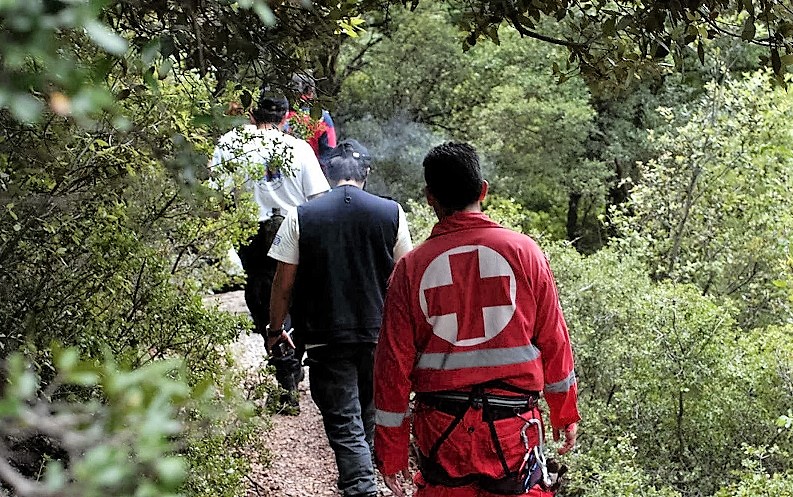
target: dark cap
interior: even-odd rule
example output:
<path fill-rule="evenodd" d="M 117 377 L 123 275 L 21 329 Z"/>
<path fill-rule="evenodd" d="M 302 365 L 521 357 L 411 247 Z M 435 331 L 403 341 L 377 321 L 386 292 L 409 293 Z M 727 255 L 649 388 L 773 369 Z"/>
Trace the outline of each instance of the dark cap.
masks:
<path fill-rule="evenodd" d="M 345 179 L 353 179 L 359 181 L 365 181 L 370 170 L 371 159 L 367 149 L 354 139 L 343 140 L 337 147 L 330 150 L 323 158 L 322 162 L 325 167 L 325 173 L 329 180 L 334 181 L 339 181 Z"/>
<path fill-rule="evenodd" d="M 327 162 L 336 157 L 351 158 L 356 159 L 359 164 L 368 167 L 371 162 L 371 157 L 367 149 L 356 140 L 352 139 L 346 139 L 338 144 L 337 146 L 328 152 L 324 158 Z"/>
<path fill-rule="evenodd" d="M 285 96 L 269 94 L 264 92 L 260 96 L 257 105 L 257 107 L 260 111 L 277 113 L 278 112 L 285 112 L 289 109 L 289 105 Z"/>

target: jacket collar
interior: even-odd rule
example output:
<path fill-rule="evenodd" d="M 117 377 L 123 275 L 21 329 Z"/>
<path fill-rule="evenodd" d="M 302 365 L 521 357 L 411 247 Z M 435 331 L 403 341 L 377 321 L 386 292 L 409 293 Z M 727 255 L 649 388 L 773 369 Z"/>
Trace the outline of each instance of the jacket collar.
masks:
<path fill-rule="evenodd" d="M 477 228 L 501 228 L 499 224 L 493 221 L 486 215 L 480 212 L 455 212 L 437 223 L 433 228 L 429 238 L 433 238 L 445 234 L 462 230 Z"/>

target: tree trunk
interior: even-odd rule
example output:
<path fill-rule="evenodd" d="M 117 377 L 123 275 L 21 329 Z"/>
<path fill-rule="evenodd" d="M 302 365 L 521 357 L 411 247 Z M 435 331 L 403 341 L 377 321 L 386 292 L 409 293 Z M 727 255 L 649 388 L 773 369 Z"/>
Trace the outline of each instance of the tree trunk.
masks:
<path fill-rule="evenodd" d="M 571 192 L 569 195 L 566 227 L 567 239 L 573 243 L 577 248 L 579 235 L 578 230 L 578 210 L 580 201 L 582 197 L 582 194 L 577 192 Z"/>

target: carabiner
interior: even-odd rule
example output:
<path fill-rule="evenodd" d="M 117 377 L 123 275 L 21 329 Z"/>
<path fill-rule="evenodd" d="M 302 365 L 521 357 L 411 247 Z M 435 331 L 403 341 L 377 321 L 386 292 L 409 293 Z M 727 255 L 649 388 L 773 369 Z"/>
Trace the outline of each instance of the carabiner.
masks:
<path fill-rule="evenodd" d="M 533 453 L 542 473 L 542 483 L 545 488 L 551 487 L 552 482 L 548 472 L 544 449 L 544 435 L 541 422 L 537 418 L 526 419 L 521 416 L 525 423 L 524 428 L 521 432 L 521 439 L 526 449 L 526 455 L 524 458 L 524 464 L 529 458 L 531 453 Z M 538 434 L 538 443 L 532 450 L 529 446 L 529 441 L 527 431 L 531 425 L 536 425 Z"/>

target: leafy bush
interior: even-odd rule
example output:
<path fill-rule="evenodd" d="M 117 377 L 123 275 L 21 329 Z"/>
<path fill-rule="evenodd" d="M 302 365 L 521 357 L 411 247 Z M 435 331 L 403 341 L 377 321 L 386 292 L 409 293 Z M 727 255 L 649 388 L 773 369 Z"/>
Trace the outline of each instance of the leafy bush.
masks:
<path fill-rule="evenodd" d="M 682 494 L 665 485 L 659 489 L 653 486 L 648 475 L 637 458 L 636 450 L 634 446 L 634 437 L 625 435 L 606 442 L 597 449 L 584 452 L 574 452 L 569 459 L 572 469 L 568 474 L 569 479 L 564 488 L 564 495 L 572 497 L 582 496 L 591 497 L 680 497 Z"/>
<path fill-rule="evenodd" d="M 613 222 L 622 234 L 625 250 L 641 251 L 654 277 L 694 283 L 706 294 L 728 298 L 740 309 L 739 322 L 747 328 L 788 321 L 790 314 L 788 296 L 773 283 L 789 274 L 790 228 L 793 224 L 793 213 L 788 200 L 793 192 L 793 150 L 790 146 L 789 122 L 793 116 L 793 100 L 784 90 L 771 88 L 766 73 L 757 73 L 740 80 L 729 80 L 723 84 L 709 83 L 705 96 L 689 107 L 661 109 L 670 123 L 667 131 L 650 135 L 657 155 L 641 168 L 641 176 L 631 193 L 630 201 L 614 216 Z"/>
<path fill-rule="evenodd" d="M 0 320 L 2 356 L 18 351 L 30 360 L 45 389 L 57 376 L 50 345 L 53 340 L 75 348 L 90 361 L 101 363 L 107 349 L 122 368 L 133 370 L 177 357 L 184 363 L 183 381 L 191 386 L 232 384 L 240 380 L 226 377 L 229 362 L 223 347 L 249 326 L 249 321 L 205 307 L 200 295 L 228 280 L 216 263 L 224 259 L 229 248 L 245 239 L 255 228 L 255 206 L 244 200 L 231 210 L 227 199 L 202 184 L 207 177 L 206 158 L 212 148 L 222 106 L 210 103 L 209 82 L 187 74 L 183 80 L 141 83 L 130 75 L 116 74 L 114 84 L 131 91 L 120 104 L 130 127 L 119 131 L 115 117 L 100 118 L 89 127 L 50 113 L 40 124 L 21 124 L 0 110 L 0 122 L 7 132 L 0 139 L 0 194 L 4 200 L 0 217 Z M 244 490 L 246 459 L 239 450 L 257 435 L 250 418 L 237 416 L 234 388 L 229 387 L 209 403 L 216 407 L 212 419 L 200 411 L 182 419 L 190 426 L 183 431 L 193 445 L 180 460 L 194 469 L 182 488 L 193 495 L 238 495 Z M 38 457 L 49 441 L 18 443 L 17 460 Z M 96 390 L 79 390 L 73 402 L 97 403 Z M 216 473 L 218 466 L 235 471 Z"/>
<path fill-rule="evenodd" d="M 731 485 L 721 489 L 716 493 L 714 497 L 793 497 L 793 473 L 789 470 L 777 473 L 769 474 L 764 467 L 764 460 L 777 451 L 764 448 L 758 448 L 744 447 L 745 456 L 742 462 L 743 468 L 734 474 L 740 479 Z M 788 460 L 791 454 L 787 454 Z"/>
<path fill-rule="evenodd" d="M 543 219 L 542 213 L 534 213 L 526 210 L 514 200 L 495 195 L 489 195 L 483 205 L 483 212 L 496 222 L 507 228 L 520 232 L 533 233 L 534 239 L 539 241 L 546 237 L 542 229 L 542 223 L 537 220 Z M 409 199 L 406 204 L 409 227 L 414 244 L 420 243 L 427 239 L 437 221 L 437 217 L 432 209 L 426 202 Z"/>
<path fill-rule="evenodd" d="M 45 385 L 40 384 L 38 376 L 20 354 L 13 354 L 7 361 L 7 382 L 0 403 L 0 451 L 3 455 L 0 465 L 0 476 L 19 496 L 36 497 L 67 495 L 87 497 L 107 495 L 136 497 L 180 495 L 184 484 L 197 478 L 188 476 L 191 458 L 184 455 L 190 431 L 225 423 L 235 409 L 242 409 L 232 417 L 242 419 L 251 412 L 247 405 L 227 398 L 223 410 L 215 410 L 211 404 L 216 396 L 209 381 L 190 387 L 184 363 L 175 359 L 154 361 L 133 370 L 119 366 L 109 354 L 103 360 L 81 361 L 76 349 L 55 347 L 53 351 L 54 377 Z M 28 442 L 47 448 L 34 459 L 20 458 L 18 452 Z M 81 392 L 92 390 L 96 398 L 87 402 Z M 200 429 L 207 436 L 215 429 Z"/>
<path fill-rule="evenodd" d="M 689 285 L 652 282 L 639 258 L 606 249 L 585 258 L 569 248 L 549 247 L 552 266 L 555 272 L 576 355 L 583 422 L 581 443 L 584 456 L 595 461 L 608 461 L 610 452 L 628 433 L 632 439 L 633 460 L 651 486 L 660 489 L 669 487 L 685 495 L 711 495 L 733 478 L 728 471 L 741 468 L 738 452 L 743 445 L 764 446 L 774 439 L 783 453 L 791 451 L 791 438 L 778 436 L 774 422 L 793 402 L 793 391 L 790 387 L 790 361 L 793 351 L 789 330 L 759 329 L 747 334 L 734 325 L 737 311 Z M 770 472 L 790 470 L 790 462 L 770 457 L 764 462 Z M 598 476 L 584 474 L 582 482 Z"/>

